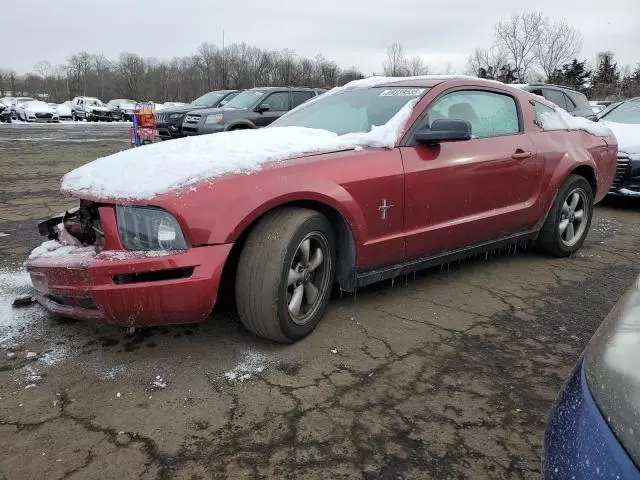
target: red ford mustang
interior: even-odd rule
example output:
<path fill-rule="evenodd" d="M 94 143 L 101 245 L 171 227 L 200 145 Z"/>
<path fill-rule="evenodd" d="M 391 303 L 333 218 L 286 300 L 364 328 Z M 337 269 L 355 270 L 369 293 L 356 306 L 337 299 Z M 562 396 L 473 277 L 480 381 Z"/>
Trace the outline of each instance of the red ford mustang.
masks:
<path fill-rule="evenodd" d="M 65 317 L 105 321 L 126 327 L 205 321 L 222 292 L 234 294 L 241 321 L 252 333 L 280 342 L 293 342 L 309 334 L 321 319 L 334 283 L 347 292 L 368 284 L 510 244 L 533 241 L 542 253 L 566 257 L 581 247 L 589 229 L 594 206 L 610 189 L 616 169 L 617 142 L 609 131 L 583 120 L 574 124 L 543 99 L 495 82 L 456 77 L 416 77 L 399 79 L 365 79 L 306 102 L 263 130 L 221 133 L 127 150 L 79 168 L 63 179 L 63 191 L 80 198 L 80 208 L 40 224 L 40 231 L 50 239 L 33 252 L 26 264 L 42 306 Z"/>

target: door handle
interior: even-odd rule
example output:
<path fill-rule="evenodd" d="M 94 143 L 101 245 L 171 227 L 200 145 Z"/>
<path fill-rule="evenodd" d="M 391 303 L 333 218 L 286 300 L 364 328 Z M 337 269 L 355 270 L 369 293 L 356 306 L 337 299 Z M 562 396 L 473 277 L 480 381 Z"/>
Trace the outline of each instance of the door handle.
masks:
<path fill-rule="evenodd" d="M 520 149 L 516 150 L 511 156 L 511 158 L 514 159 L 520 160 L 529 158 L 533 155 L 532 154 L 531 152 L 526 152 Z"/>

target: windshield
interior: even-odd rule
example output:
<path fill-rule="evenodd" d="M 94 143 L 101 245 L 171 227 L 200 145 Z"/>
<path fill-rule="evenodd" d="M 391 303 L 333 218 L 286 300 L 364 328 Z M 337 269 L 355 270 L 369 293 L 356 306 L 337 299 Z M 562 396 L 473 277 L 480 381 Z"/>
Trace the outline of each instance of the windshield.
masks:
<path fill-rule="evenodd" d="M 616 123 L 635 124 L 640 124 L 640 100 L 631 100 L 621 104 L 602 116 L 600 119 Z"/>
<path fill-rule="evenodd" d="M 422 96 L 427 92 L 428 88 L 394 87 L 379 87 L 375 88 L 350 90 L 332 94 L 325 94 L 293 111 L 274 122 L 272 126 L 297 126 L 328 130 L 340 135 L 358 132 L 369 132 L 373 126 L 379 126 L 386 123 L 406 104 L 411 100 Z"/>
<path fill-rule="evenodd" d="M 253 106 L 259 98 L 263 96 L 265 92 L 256 90 L 249 90 L 242 92 L 235 97 L 225 105 L 225 108 L 238 109 L 245 110 Z"/>
<path fill-rule="evenodd" d="M 85 104 L 91 106 L 103 106 L 103 104 L 100 100 L 96 99 L 86 99 Z"/>
<path fill-rule="evenodd" d="M 27 97 L 23 98 L 18 98 L 16 101 L 16 103 L 24 103 L 34 101 L 34 99 L 32 98 Z"/>
<path fill-rule="evenodd" d="M 192 106 L 207 107 L 212 107 L 216 106 L 219 102 L 221 98 L 223 98 L 225 94 L 220 92 L 210 92 L 198 98 L 191 103 Z"/>

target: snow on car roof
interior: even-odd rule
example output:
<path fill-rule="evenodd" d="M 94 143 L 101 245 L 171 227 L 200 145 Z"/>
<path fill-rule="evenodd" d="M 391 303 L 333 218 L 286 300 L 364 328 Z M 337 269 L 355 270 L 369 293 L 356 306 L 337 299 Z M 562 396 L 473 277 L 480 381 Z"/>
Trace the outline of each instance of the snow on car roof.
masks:
<path fill-rule="evenodd" d="M 341 135 L 325 130 L 300 127 L 273 127 L 255 130 L 240 130 L 178 139 L 127 150 L 93 161 L 70 172 L 63 177 L 61 191 L 78 197 L 87 196 L 95 198 L 140 200 L 153 198 L 164 193 L 232 173 L 250 173 L 259 169 L 265 164 L 308 155 L 370 147 L 392 148 L 410 116 L 417 99 L 410 101 L 384 125 L 372 127 L 371 131 Z"/>

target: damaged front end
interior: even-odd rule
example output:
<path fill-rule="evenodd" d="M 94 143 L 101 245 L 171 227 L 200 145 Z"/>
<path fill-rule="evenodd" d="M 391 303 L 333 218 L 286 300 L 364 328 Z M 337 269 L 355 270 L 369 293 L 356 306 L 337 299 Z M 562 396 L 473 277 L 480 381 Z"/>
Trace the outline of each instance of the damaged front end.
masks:
<path fill-rule="evenodd" d="M 42 236 L 46 236 L 48 240 L 53 240 L 65 245 L 81 247 L 84 246 L 94 246 L 97 253 L 104 249 L 104 234 L 101 227 L 100 218 L 98 210 L 99 204 L 90 201 L 80 200 L 80 206 L 70 210 L 59 216 L 51 218 L 37 225 L 39 232 Z"/>

